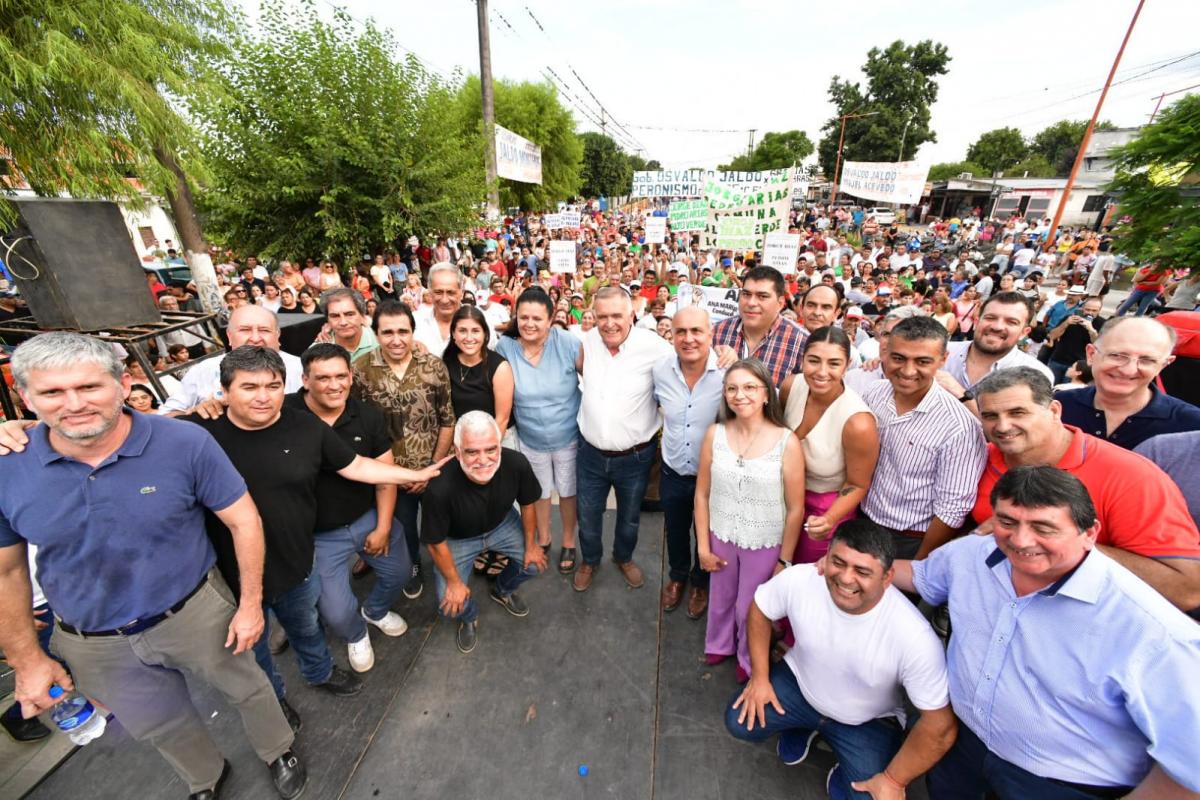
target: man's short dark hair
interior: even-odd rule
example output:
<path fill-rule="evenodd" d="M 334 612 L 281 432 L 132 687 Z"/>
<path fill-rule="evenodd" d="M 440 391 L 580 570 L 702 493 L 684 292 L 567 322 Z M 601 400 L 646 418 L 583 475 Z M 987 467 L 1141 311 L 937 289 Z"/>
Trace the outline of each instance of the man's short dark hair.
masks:
<path fill-rule="evenodd" d="M 1035 308 L 1032 300 L 1019 292 L 1013 291 L 1002 291 L 990 295 L 980 306 L 980 315 L 986 312 L 987 307 L 993 303 L 999 303 L 1007 305 L 1023 305 L 1027 311 L 1026 324 L 1030 323 L 1034 318 L 1035 314 Z"/>
<path fill-rule="evenodd" d="M 915 316 L 903 320 L 890 330 L 890 335 L 893 339 L 897 338 L 907 341 L 936 340 L 940 343 L 942 352 L 946 351 L 949 334 L 944 326 L 939 322 L 931 317 L 925 316 Z"/>
<path fill-rule="evenodd" d="M 838 527 L 831 541 L 831 548 L 834 543 L 842 542 L 855 551 L 873 556 L 879 560 L 885 571 L 891 568 L 895 558 L 895 549 L 891 534 L 869 519 L 855 518 L 844 522 Z"/>
<path fill-rule="evenodd" d="M 407 317 L 414 332 L 416 327 L 414 314 L 408 305 L 398 300 L 392 300 L 390 299 L 379 302 L 372 320 L 372 328 L 375 333 L 379 333 L 380 322 L 381 318 L 387 316 L 403 316 Z"/>
<path fill-rule="evenodd" d="M 304 375 L 308 375 L 310 365 L 314 362 L 335 359 L 342 359 L 348 368 L 352 367 L 350 352 L 334 342 L 314 344 L 304 351 L 301 357 L 301 362 Z"/>
<path fill-rule="evenodd" d="M 742 282 L 743 286 L 750 281 L 770 282 L 777 296 L 783 297 L 786 291 L 785 282 L 782 274 L 776 268 L 765 266 L 757 266 L 748 270 L 742 278 Z"/>
<path fill-rule="evenodd" d="M 1053 387 L 1049 379 L 1040 370 L 1027 366 L 1018 366 L 996 370 L 985 377 L 974 387 L 973 392 L 977 397 L 986 394 L 992 394 L 1012 388 L 1023 386 L 1028 388 L 1035 403 L 1043 407 L 1048 406 L 1053 398 Z"/>
<path fill-rule="evenodd" d="M 286 368 L 282 359 L 278 352 L 269 348 L 258 346 L 245 345 L 234 349 L 225 355 L 220 364 L 220 384 L 226 388 L 231 386 L 237 371 L 256 373 L 261 372 L 269 372 L 282 381 L 286 381 Z"/>
<path fill-rule="evenodd" d="M 995 509 L 999 500 L 1004 499 L 1019 507 L 1028 508 L 1046 508 L 1063 507 L 1068 509 L 1073 523 L 1081 533 L 1096 524 L 1097 516 L 1093 502 L 1084 484 L 1077 477 L 1055 467 L 1047 466 L 1021 466 L 1008 471 L 998 480 L 990 495 L 991 506 Z"/>

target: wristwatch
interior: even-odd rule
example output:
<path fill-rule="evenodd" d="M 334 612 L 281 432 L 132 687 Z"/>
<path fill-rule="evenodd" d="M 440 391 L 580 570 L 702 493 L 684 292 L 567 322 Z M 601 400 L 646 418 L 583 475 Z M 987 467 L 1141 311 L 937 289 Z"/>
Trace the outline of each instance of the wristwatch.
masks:
<path fill-rule="evenodd" d="M 966 403 L 971 401 L 975 399 L 975 394 L 972 390 L 968 389 L 957 399 L 962 403 Z"/>
<path fill-rule="evenodd" d="M 778 558 L 778 563 L 786 568 L 793 566 L 792 562 L 782 558 Z"/>

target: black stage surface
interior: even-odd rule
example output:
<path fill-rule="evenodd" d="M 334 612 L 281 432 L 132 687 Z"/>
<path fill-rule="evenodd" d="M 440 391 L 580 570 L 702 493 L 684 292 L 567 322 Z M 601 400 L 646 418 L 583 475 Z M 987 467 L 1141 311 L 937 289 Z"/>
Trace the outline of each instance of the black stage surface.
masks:
<path fill-rule="evenodd" d="M 437 620 L 431 579 L 418 601 L 401 600 L 396 608 L 409 621 L 410 631 L 395 640 L 371 629 L 377 660 L 360 695 L 340 700 L 306 686 L 289 651 L 279 657 L 292 703 L 304 720 L 296 745 L 310 772 L 305 800 L 526 798 L 740 798 L 806 800 L 825 797 L 824 781 L 834 759 L 827 749 L 818 749 L 805 764 L 789 768 L 778 761 L 773 741 L 754 746 L 733 740 L 724 730 L 723 711 L 737 687 L 730 662 L 712 668 L 703 663 L 704 620 L 688 620 L 683 607 L 669 614 L 660 613 L 657 599 L 665 574 L 661 514 L 643 513 L 637 559 L 646 571 L 646 586 L 631 591 L 611 561 L 604 561 L 589 592 L 579 594 L 555 568 L 559 541 L 557 510 L 550 572 L 527 583 L 522 591 L 532 609 L 528 618 L 516 619 L 488 597 L 484 578 L 472 578 L 472 593 L 480 602 L 479 644 L 469 656 L 456 651 L 453 626 Z M 114 723 L 101 739 L 80 749 L 27 796 L 39 799 L 186 798 L 188 790 L 151 746 L 135 743 Z M 230 800 L 269 800 L 276 797 L 267 772 L 246 741 L 238 717 L 214 692 L 201 686 L 192 695 L 233 769 L 221 796 Z M 333 648 L 335 659 L 346 667 L 345 646 L 339 642 Z M 606 514 L 606 548 L 611 546 L 612 511 Z M 915 785 L 909 797 L 925 797 Z"/>

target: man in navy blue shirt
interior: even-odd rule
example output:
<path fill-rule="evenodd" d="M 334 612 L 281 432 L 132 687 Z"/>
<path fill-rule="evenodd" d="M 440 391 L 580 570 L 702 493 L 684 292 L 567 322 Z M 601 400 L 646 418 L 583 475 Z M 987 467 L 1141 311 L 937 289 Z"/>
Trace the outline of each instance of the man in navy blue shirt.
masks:
<path fill-rule="evenodd" d="M 258 512 L 240 475 L 210 436 L 197 426 L 122 409 L 131 380 L 109 345 L 76 333 L 47 333 L 24 342 L 13 355 L 13 373 L 23 400 L 45 423 L 32 430 L 28 448 L 5 459 L 5 478 L 0 483 L 0 645 L 16 673 L 16 697 L 29 717 L 60 703 L 48 695 L 53 684 L 80 691 L 111 709 L 134 738 L 152 742 L 196 797 L 211 797 L 229 769 L 190 700 L 183 670 L 215 687 L 240 711 L 247 735 L 284 799 L 297 796 L 308 781 L 304 767 L 290 750 L 294 737 L 267 679 L 249 651 L 263 630 L 261 598 L 264 543 Z M 30 609 L 26 543 L 37 544 L 39 579 L 58 619 L 51 646 L 70 666 L 71 675 L 39 648 Z M 220 518 L 231 534 L 242 576 L 238 602 L 214 567 L 215 555 L 203 523 L 206 508 Z"/>
<path fill-rule="evenodd" d="M 1164 394 L 1153 385 L 1161 370 L 1174 360 L 1175 330 L 1156 320 L 1143 317 L 1118 317 L 1107 322 L 1095 342 L 1087 346 L 1088 361 L 1091 366 L 1095 382 L 1095 386 L 1058 392 L 1055 397 L 1062 405 L 1062 421 L 1093 435 L 1129 449 L 1135 448 L 1145 440 L 1161 434 L 1200 430 L 1200 408 L 1184 401 Z"/>

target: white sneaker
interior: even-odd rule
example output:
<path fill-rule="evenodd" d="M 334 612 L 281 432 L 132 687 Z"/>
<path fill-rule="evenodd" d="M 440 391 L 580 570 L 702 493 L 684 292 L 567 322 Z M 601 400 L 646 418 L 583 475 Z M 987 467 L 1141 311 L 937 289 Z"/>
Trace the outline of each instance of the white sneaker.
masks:
<path fill-rule="evenodd" d="M 359 641 L 348 643 L 348 656 L 351 667 L 356 672 L 361 673 L 369 671 L 374 666 L 375 658 L 368 631 Z"/>
<path fill-rule="evenodd" d="M 399 637 L 406 633 L 408 629 L 407 623 L 403 617 L 397 613 L 390 611 L 380 620 L 374 620 L 367 616 L 364 611 L 360 611 L 364 620 L 368 623 L 378 628 L 386 635 L 390 637 Z"/>

